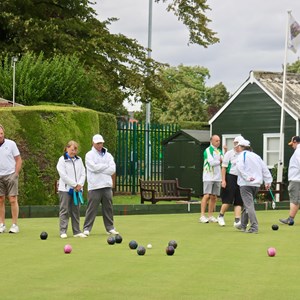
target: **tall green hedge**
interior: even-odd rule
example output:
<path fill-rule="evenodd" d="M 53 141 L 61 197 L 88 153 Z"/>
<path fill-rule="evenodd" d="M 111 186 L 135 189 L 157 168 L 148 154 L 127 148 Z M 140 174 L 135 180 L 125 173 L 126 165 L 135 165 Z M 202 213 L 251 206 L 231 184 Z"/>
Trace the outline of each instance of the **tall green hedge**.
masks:
<path fill-rule="evenodd" d="M 98 112 L 99 126 L 99 133 L 104 136 L 103 137 L 105 141 L 104 147 L 106 147 L 110 153 L 111 153 L 114 157 L 116 153 L 117 141 L 117 120 L 115 116 L 111 114 Z"/>
<path fill-rule="evenodd" d="M 92 136 L 97 133 L 101 133 L 106 141 L 105 146 L 109 148 L 110 152 L 115 153 L 116 139 L 116 119 L 113 115 L 101 113 L 87 109 L 75 107 L 41 106 L 33 106 L 29 107 L 0 108 L 0 122 L 5 128 L 5 137 L 16 141 L 23 160 L 23 167 L 20 175 L 19 188 L 19 201 L 20 205 L 49 205 L 58 204 L 58 198 L 54 191 L 54 184 L 58 177 L 56 166 L 59 157 L 63 154 L 63 150 L 66 144 L 70 140 L 76 140 L 79 144 L 79 155 L 84 159 L 86 152 L 90 150 L 92 143 Z"/>

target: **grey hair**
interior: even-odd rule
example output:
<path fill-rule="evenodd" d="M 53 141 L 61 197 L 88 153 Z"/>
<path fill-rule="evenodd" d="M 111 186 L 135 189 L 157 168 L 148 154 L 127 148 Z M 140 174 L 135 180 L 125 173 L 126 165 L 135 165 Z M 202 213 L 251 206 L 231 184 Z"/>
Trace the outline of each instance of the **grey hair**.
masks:
<path fill-rule="evenodd" d="M 69 147 L 74 146 L 75 149 L 78 150 L 78 143 L 72 140 L 68 142 L 64 149 L 64 152 L 66 152 Z"/>

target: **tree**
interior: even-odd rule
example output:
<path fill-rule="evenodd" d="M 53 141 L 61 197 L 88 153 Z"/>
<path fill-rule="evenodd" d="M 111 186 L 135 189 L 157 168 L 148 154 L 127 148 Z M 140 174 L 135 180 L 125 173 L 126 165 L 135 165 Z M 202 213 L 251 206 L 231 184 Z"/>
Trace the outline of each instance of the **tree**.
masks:
<path fill-rule="evenodd" d="M 16 66 L 16 99 L 18 103 L 26 105 L 35 105 L 41 102 L 50 102 L 71 104 L 75 103 L 77 105 L 92 108 L 96 102 L 91 100 L 97 99 L 97 89 L 94 80 L 94 72 L 92 68 L 88 73 L 76 56 L 63 55 L 55 55 L 52 59 L 45 60 L 42 53 L 38 56 L 29 52 L 21 57 Z M 3 67 L 0 71 L 0 96 L 6 99 L 10 99 L 12 94 L 12 79 L 11 60 L 7 55 L 3 59 Z"/>
<path fill-rule="evenodd" d="M 165 89 L 156 71 L 163 65 L 147 57 L 147 49 L 138 44 L 136 40 L 131 39 L 121 34 L 111 34 L 108 29 L 109 25 L 117 19 L 113 18 L 101 22 L 97 20 L 95 10 L 90 6 L 94 3 L 86 0 L 3 0 L 0 3 L 0 53 L 2 57 L 17 55 L 21 56 L 30 51 L 38 55 L 43 52 L 45 58 L 50 58 L 56 55 L 71 55 L 75 54 L 84 65 L 86 70 L 95 69 L 95 80 L 97 84 L 98 94 L 94 100 L 94 107 L 99 110 L 119 114 L 122 109 L 123 100 L 134 96 L 137 101 L 144 101 L 151 98 L 165 99 Z M 190 28 L 191 36 L 191 42 L 206 46 L 217 41 L 214 33 L 205 27 L 209 21 L 201 13 L 210 8 L 201 0 L 183 1 L 174 1 L 168 7 Z"/>
<path fill-rule="evenodd" d="M 220 83 L 212 87 L 206 87 L 206 80 L 210 77 L 209 72 L 206 68 L 199 66 L 188 66 L 180 65 L 177 67 L 166 67 L 160 70 L 160 77 L 167 83 L 165 83 L 167 99 L 153 99 L 151 107 L 152 122 L 167 123 L 176 123 L 184 121 L 207 122 L 223 105 L 229 98 L 229 94 L 224 85 Z M 145 107 L 142 105 L 142 112 L 135 113 L 135 117 L 140 120 L 145 119 Z"/>
<path fill-rule="evenodd" d="M 216 36 L 216 32 L 213 31 L 207 27 L 208 23 L 212 21 L 205 16 L 205 11 L 210 9 L 205 0 L 155 0 L 155 2 L 170 2 L 167 7 L 167 11 L 172 11 L 178 18 L 181 21 L 188 27 L 190 34 L 189 42 L 193 44 L 198 44 L 202 46 L 206 47 L 212 44 L 219 42 L 219 40 Z"/>
<path fill-rule="evenodd" d="M 207 95 L 207 107 L 208 117 L 209 119 L 214 116 L 217 112 L 225 103 L 229 98 L 229 94 L 226 88 L 223 84 L 224 83 L 220 83 L 210 88 L 208 88 Z"/>
<path fill-rule="evenodd" d="M 169 105 L 169 108 L 160 116 L 158 121 L 162 123 L 176 123 L 184 121 L 207 121 L 207 113 L 205 107 L 205 105 L 201 104 L 201 100 L 202 96 L 197 90 L 189 88 L 183 88 L 183 89 L 171 95 L 172 100 Z"/>
<path fill-rule="evenodd" d="M 152 122 L 169 123 L 175 123 L 178 121 L 202 121 L 207 120 L 205 105 L 206 99 L 206 93 L 205 80 L 210 77 L 207 69 L 199 66 L 186 66 L 180 65 L 177 67 L 165 67 L 160 69 L 159 75 L 164 83 L 166 90 L 167 98 L 163 99 L 158 98 L 154 98 L 151 105 L 152 111 Z M 143 116 L 140 114 L 139 118 Z"/>
<path fill-rule="evenodd" d="M 291 64 L 288 64 L 287 67 L 287 71 L 291 73 L 300 73 L 300 61 L 298 58 L 298 60 Z"/>
<path fill-rule="evenodd" d="M 85 0 L 65 0 L 61 1 L 49 0 L 29 0 L 25 1 L 17 0 L 5 0 L 0 3 L 0 50 L 3 58 L 6 54 L 21 56 L 30 51 L 38 55 L 42 50 L 45 58 L 50 58 L 56 55 L 76 55 L 84 65 L 87 71 L 94 67 L 96 79 L 98 95 L 94 102 L 94 108 L 102 111 L 117 114 L 122 110 L 123 100 L 133 95 L 140 99 L 145 99 L 147 95 L 164 93 L 155 75 L 155 71 L 161 64 L 147 58 L 146 50 L 134 40 L 119 34 L 110 34 L 107 27 L 114 19 L 101 22 L 96 19 L 94 10 L 89 6 L 90 2 Z"/>

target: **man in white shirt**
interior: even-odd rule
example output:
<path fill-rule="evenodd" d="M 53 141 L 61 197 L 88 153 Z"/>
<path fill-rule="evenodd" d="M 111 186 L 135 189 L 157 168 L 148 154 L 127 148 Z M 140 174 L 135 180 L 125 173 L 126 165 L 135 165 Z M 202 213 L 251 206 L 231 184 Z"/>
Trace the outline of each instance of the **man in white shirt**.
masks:
<path fill-rule="evenodd" d="M 98 208 L 101 202 L 102 213 L 104 225 L 108 234 L 118 234 L 114 227 L 112 197 L 112 189 L 113 185 L 112 176 L 116 171 L 116 166 L 112 155 L 103 147 L 104 139 L 100 134 L 93 135 L 93 145 L 91 150 L 85 155 L 85 161 L 87 173 L 88 193 L 88 203 L 85 217 L 84 228 L 84 234 L 88 236 L 93 226 L 97 214 Z"/>
<path fill-rule="evenodd" d="M 237 183 L 237 170 L 236 165 L 240 152 L 236 151 L 236 147 L 240 141 L 245 139 L 241 136 L 236 136 L 233 142 L 234 148 L 226 152 L 223 159 L 222 164 L 221 175 L 222 173 L 221 194 L 222 204 L 219 215 L 217 219 L 220 226 L 225 226 L 224 216 L 230 205 L 234 205 L 234 212 L 235 216 L 234 227 L 239 227 L 241 224 L 240 217 L 241 219 L 241 210 L 243 203 L 240 193 L 240 189 Z"/>
<path fill-rule="evenodd" d="M 238 143 L 237 151 L 241 152 L 238 158 L 237 164 L 238 178 L 237 182 L 240 187 L 240 192 L 242 197 L 243 203 L 243 209 L 241 219 L 241 227 L 236 227 L 247 233 L 258 233 L 258 222 L 255 211 L 254 200 L 259 190 L 260 186 L 264 183 L 267 191 L 270 187 L 273 179 L 271 174 L 264 161 L 258 155 L 253 152 L 250 146 L 250 142 L 247 140 L 243 140 Z M 250 227 L 248 231 L 246 231 L 248 220 L 250 221 Z"/>
<path fill-rule="evenodd" d="M 205 149 L 203 156 L 204 156 L 203 177 L 203 197 L 201 201 L 201 216 L 199 220 L 200 223 L 207 223 L 211 222 L 216 223 L 217 219 L 212 215 L 214 210 L 217 198 L 220 194 L 221 184 L 221 166 L 223 155 L 222 151 L 223 150 L 219 149 L 220 143 L 220 137 L 217 135 L 213 135 L 210 140 L 210 146 Z M 209 201 L 208 212 L 208 219 L 205 215 L 205 213 L 208 201 Z"/>
<path fill-rule="evenodd" d="M 22 160 L 19 151 L 15 142 L 11 140 L 5 138 L 4 128 L 0 123 L 0 190 L 0 233 L 4 233 L 6 231 L 5 220 L 5 198 L 7 197 L 10 203 L 11 207 L 12 221 L 12 225 L 10 228 L 9 233 L 19 233 L 18 220 L 19 211 L 18 198 L 18 179 L 22 164 Z"/>
<path fill-rule="evenodd" d="M 288 145 L 289 145 L 295 150 L 289 161 L 288 176 L 289 185 L 288 188 L 290 204 L 289 218 L 285 219 L 278 220 L 283 224 L 294 225 L 294 219 L 299 209 L 300 199 L 300 136 L 293 136 L 291 140 Z"/>

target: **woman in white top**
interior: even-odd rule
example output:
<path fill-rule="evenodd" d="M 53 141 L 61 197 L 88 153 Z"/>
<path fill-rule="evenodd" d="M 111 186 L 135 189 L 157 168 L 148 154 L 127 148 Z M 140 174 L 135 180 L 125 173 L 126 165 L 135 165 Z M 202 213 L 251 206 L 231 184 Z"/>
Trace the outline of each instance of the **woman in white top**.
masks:
<path fill-rule="evenodd" d="M 72 230 L 74 237 L 87 237 L 80 230 L 80 209 L 79 192 L 82 192 L 83 186 L 85 182 L 85 168 L 83 164 L 82 160 L 77 154 L 78 148 L 78 144 L 74 141 L 69 141 L 66 146 L 64 150 L 64 154 L 60 157 L 57 164 L 57 168 L 60 178 L 58 187 L 60 207 L 59 209 L 60 227 L 60 238 L 67 238 L 67 231 L 68 227 L 69 217 L 71 217 Z"/>

